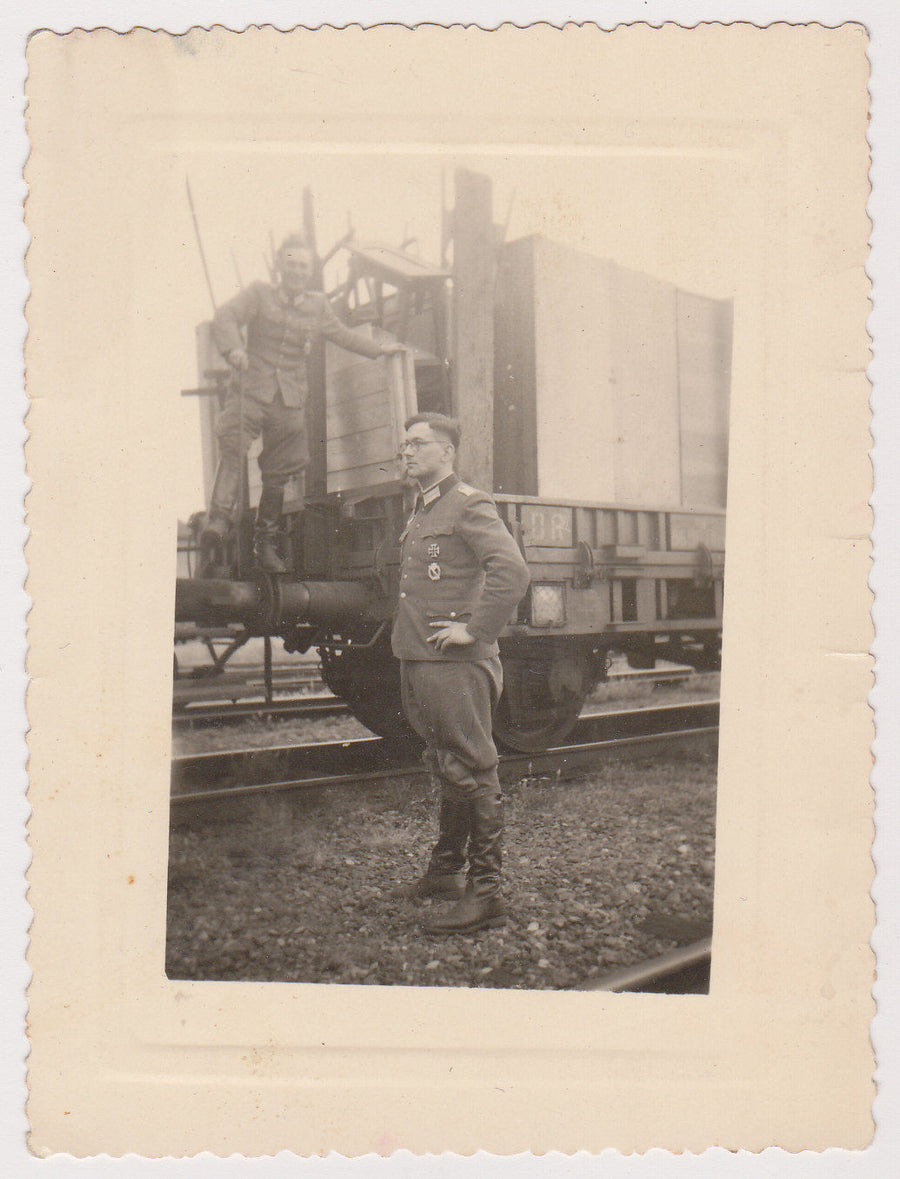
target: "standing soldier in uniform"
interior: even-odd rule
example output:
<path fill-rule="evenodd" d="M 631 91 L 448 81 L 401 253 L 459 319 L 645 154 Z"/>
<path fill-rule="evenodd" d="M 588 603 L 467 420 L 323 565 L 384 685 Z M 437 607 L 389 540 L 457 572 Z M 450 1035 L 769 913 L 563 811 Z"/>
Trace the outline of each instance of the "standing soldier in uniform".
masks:
<path fill-rule="evenodd" d="M 497 753 L 492 736 L 492 714 L 503 686 L 497 639 L 530 583 L 527 565 L 489 495 L 462 483 L 452 469 L 459 442 L 459 424 L 445 415 L 426 413 L 409 419 L 402 449 L 407 474 L 419 485 L 415 509 L 402 538 L 399 603 L 392 634 L 393 653 L 400 659 L 404 709 L 410 723 L 426 742 L 426 756 L 441 783 L 439 835 L 423 878 L 400 892 L 405 896 L 457 899 L 457 905 L 425 922 L 432 933 L 464 932 L 505 923 L 505 909 L 500 893 L 502 812 Z M 468 856 L 468 882 L 464 892 L 459 878 Z"/>
<path fill-rule="evenodd" d="M 202 546 L 206 564 L 221 563 L 221 541 L 229 529 L 237 503 L 243 460 L 251 441 L 262 433 L 263 445 L 259 461 L 263 481 L 254 534 L 254 553 L 261 569 L 270 573 L 288 572 L 276 548 L 286 481 L 304 471 L 308 460 L 305 411 L 308 393 L 307 360 L 313 341 L 321 335 L 344 348 L 374 359 L 401 349 L 395 342 L 380 344 L 340 323 L 323 292 L 308 289 L 313 276 L 313 256 L 301 237 L 291 236 L 284 241 L 276 256 L 278 286 L 256 281 L 218 309 L 213 320 L 213 336 L 219 349 L 238 376 L 218 423 L 220 455 Z M 241 331 L 246 328 L 246 345 Z"/>

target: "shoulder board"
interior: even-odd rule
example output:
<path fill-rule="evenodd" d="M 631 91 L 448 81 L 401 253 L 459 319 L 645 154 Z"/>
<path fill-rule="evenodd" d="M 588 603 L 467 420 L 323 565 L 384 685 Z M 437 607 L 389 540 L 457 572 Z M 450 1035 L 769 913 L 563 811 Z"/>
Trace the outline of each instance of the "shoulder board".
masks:
<path fill-rule="evenodd" d="M 463 495 L 468 496 L 474 493 L 474 489 L 470 486 L 462 482 L 460 482 L 455 485 L 455 489 Z"/>

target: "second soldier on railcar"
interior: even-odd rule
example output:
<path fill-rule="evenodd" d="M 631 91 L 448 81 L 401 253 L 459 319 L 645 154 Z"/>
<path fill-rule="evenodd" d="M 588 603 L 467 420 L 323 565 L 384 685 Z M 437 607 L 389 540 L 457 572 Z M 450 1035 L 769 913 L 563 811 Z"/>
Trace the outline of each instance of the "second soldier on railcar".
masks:
<path fill-rule="evenodd" d="M 256 281 L 218 309 L 213 322 L 213 334 L 219 350 L 236 371 L 236 379 L 218 423 L 220 458 L 202 541 L 206 566 L 216 563 L 237 506 L 241 466 L 250 443 L 262 433 L 263 445 L 259 460 L 262 484 L 254 534 L 254 553 L 261 569 L 272 574 L 288 572 L 276 545 L 287 480 L 304 472 L 309 459 L 306 424 L 308 388 L 307 359 L 317 337 L 324 337 L 343 348 L 374 359 L 401 349 L 396 342 L 379 343 L 342 325 L 323 292 L 310 289 L 314 267 L 313 254 L 300 236 L 290 236 L 283 242 L 276 257 L 277 285 Z"/>

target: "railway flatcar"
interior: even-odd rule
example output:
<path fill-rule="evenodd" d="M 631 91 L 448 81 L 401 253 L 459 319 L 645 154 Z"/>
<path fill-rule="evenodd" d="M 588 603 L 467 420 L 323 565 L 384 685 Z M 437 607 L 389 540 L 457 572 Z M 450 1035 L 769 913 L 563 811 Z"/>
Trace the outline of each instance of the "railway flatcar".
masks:
<path fill-rule="evenodd" d="M 324 680 L 365 726 L 387 737 L 404 736 L 398 669 L 390 651 L 390 626 L 399 581 L 399 538 L 413 500 L 396 459 L 406 417 L 425 409 L 449 413 L 463 424 L 458 468 L 464 479 L 493 491 L 502 517 L 531 567 L 532 587 L 499 640 L 506 684 L 495 718 L 496 738 L 509 750 L 537 751 L 565 737 L 616 650 L 637 668 L 652 668 L 660 657 L 710 671 L 720 666 L 732 314 L 731 301 L 706 298 L 536 235 L 498 244 L 488 178 L 460 170 L 452 215 L 453 267 L 428 264 L 400 248 L 346 242 L 346 279 L 329 295 L 341 318 L 358 330 L 403 342 L 405 352 L 373 362 L 325 344 L 310 354 L 309 438 L 312 458 L 303 492 L 287 489 L 280 549 L 291 573 L 271 576 L 255 572 L 249 536 L 259 480 L 251 451 L 243 492 L 243 509 L 227 545 L 229 577 L 204 577 L 198 559 L 190 564 L 197 575 L 178 579 L 175 621 L 210 627 L 240 624 L 248 634 L 280 638 L 289 652 L 319 651 Z M 216 468 L 215 422 L 230 375 L 213 345 L 208 324 L 198 329 L 199 389 L 207 490 Z"/>

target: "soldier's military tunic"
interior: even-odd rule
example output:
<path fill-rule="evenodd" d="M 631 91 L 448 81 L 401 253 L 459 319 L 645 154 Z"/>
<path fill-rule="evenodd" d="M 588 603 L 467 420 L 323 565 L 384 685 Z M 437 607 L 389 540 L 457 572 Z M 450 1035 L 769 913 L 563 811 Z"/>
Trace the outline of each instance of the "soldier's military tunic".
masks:
<path fill-rule="evenodd" d="M 409 722 L 426 742 L 426 755 L 442 784 L 439 839 L 432 852 L 429 874 L 455 874 L 463 869 L 468 851 L 470 881 L 479 897 L 497 894 L 500 886 L 502 816 L 497 754 L 492 735 L 492 714 L 503 686 L 497 639 L 527 590 L 529 571 L 516 543 L 499 517 L 491 496 L 465 485 L 453 473 L 420 496 L 402 538 L 399 599 L 392 634 L 392 651 L 401 661 L 403 704 Z M 431 622 L 463 622 L 476 641 L 468 646 L 447 646 L 440 652 L 427 639 L 436 632 Z"/>
<path fill-rule="evenodd" d="M 263 433 L 263 448 L 259 463 L 265 485 L 283 487 L 289 478 L 304 468 L 309 460 L 305 413 L 308 391 L 307 359 L 313 342 L 321 335 L 348 350 L 376 359 L 381 354 L 378 343 L 340 323 L 323 292 L 310 291 L 294 298 L 281 288 L 256 281 L 218 309 L 213 322 L 213 336 L 220 351 L 226 356 L 235 349 L 244 349 L 248 353 L 249 367 L 240 375 L 220 417 L 217 430 L 223 461 L 239 462 L 252 440 Z M 247 328 L 247 342 L 245 347 L 241 328 Z"/>

